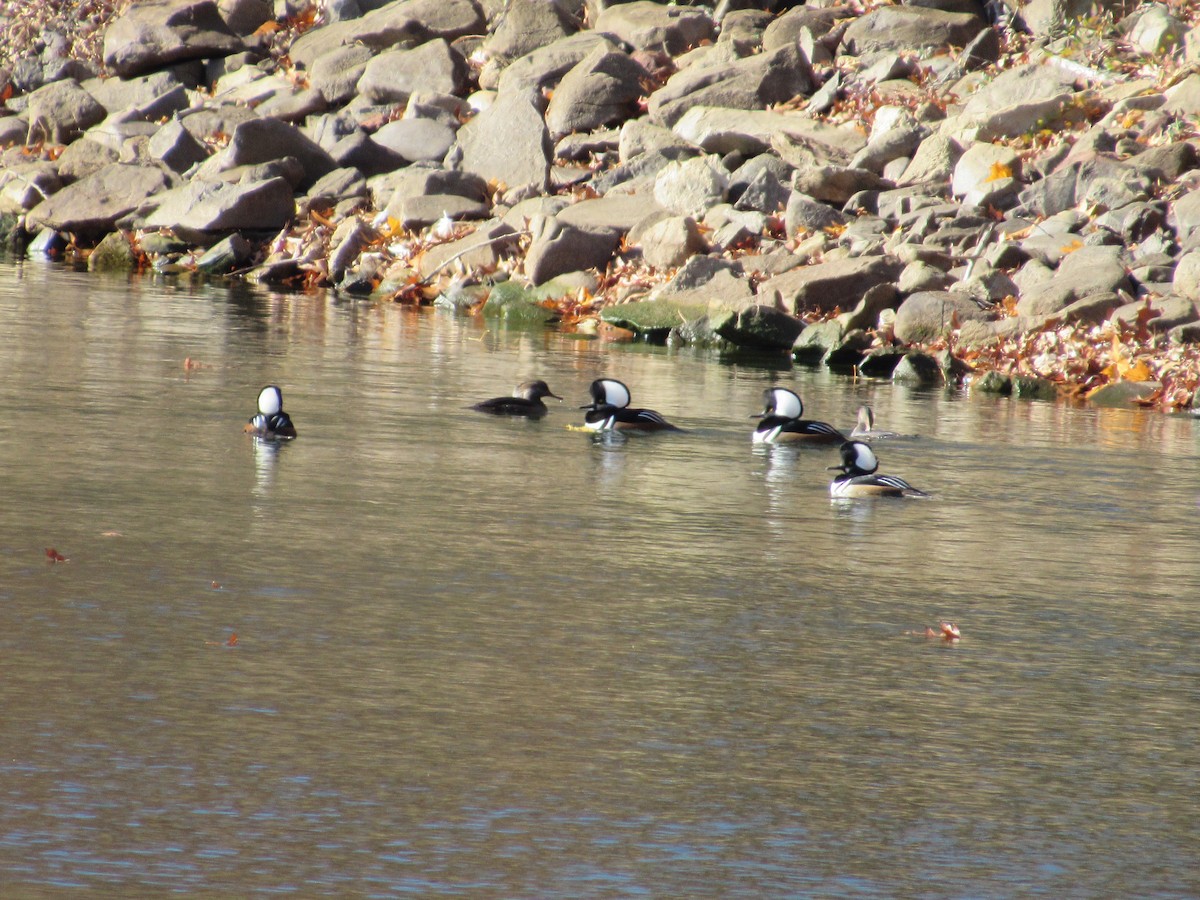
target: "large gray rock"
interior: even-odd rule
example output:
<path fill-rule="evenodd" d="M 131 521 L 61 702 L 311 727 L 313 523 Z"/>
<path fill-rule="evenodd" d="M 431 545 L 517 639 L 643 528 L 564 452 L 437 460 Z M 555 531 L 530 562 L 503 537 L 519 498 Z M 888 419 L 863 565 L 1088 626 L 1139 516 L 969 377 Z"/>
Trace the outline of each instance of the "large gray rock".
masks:
<path fill-rule="evenodd" d="M 701 216 L 712 206 L 723 201 L 728 189 L 728 175 L 716 157 L 702 156 L 671 162 L 660 171 L 655 180 L 653 194 L 656 204 L 676 214 L 688 216 Z"/>
<path fill-rule="evenodd" d="M 626 233 L 648 216 L 666 213 L 651 198 L 635 195 L 612 194 L 598 198 L 586 199 L 569 206 L 557 213 L 557 218 L 560 223 L 585 229 L 619 235 Z"/>
<path fill-rule="evenodd" d="M 680 266 L 695 254 L 706 251 L 705 242 L 694 219 L 684 216 L 671 216 L 657 221 L 641 233 L 639 241 L 643 257 L 648 264 L 657 268 L 668 268 Z"/>
<path fill-rule="evenodd" d="M 464 125 L 457 135 L 462 154 L 461 167 L 465 171 L 501 185 L 511 202 L 546 191 L 549 183 L 549 167 L 553 152 L 553 145 L 534 97 L 525 93 L 500 93 L 495 103 Z"/>
<path fill-rule="evenodd" d="M 74 79 L 50 83 L 28 94 L 27 118 L 29 123 L 29 137 L 31 142 L 44 141 L 57 144 L 70 143 L 88 129 L 106 119 L 106 110 L 85 90 Z"/>
<path fill-rule="evenodd" d="M 1063 256 L 1053 279 L 1032 290 L 1024 291 L 1017 305 L 1018 315 L 1039 319 L 1059 312 L 1075 302 L 1093 295 L 1109 294 L 1129 290 L 1131 286 L 1119 247 L 1105 246 L 1083 246 Z"/>
<path fill-rule="evenodd" d="M 120 219 L 137 209 L 150 198 L 175 185 L 172 176 L 159 167 L 116 163 L 108 166 L 64 188 L 33 209 L 28 216 L 29 225 L 76 233 L 85 238 L 97 238 L 112 230 Z"/>
<path fill-rule="evenodd" d="M 309 73 L 310 84 L 322 94 L 330 104 L 338 105 L 348 102 L 356 95 L 357 85 L 371 59 L 377 54 L 366 46 L 356 44 L 340 46 L 314 60 Z"/>
<path fill-rule="evenodd" d="M 922 343 L 936 340 L 946 335 L 961 323 L 972 321 L 985 321 L 991 316 L 968 297 L 953 292 L 929 291 L 912 294 L 902 302 L 896 312 L 894 324 L 894 332 L 897 339 L 906 343 Z"/>
<path fill-rule="evenodd" d="M 609 36 L 591 31 L 584 31 L 560 39 L 522 56 L 504 69 L 500 76 L 497 88 L 500 94 L 553 88 L 565 74 L 586 58 L 600 46 L 609 51 L 620 50 L 618 46 Z"/>
<path fill-rule="evenodd" d="M 455 141 L 456 131 L 439 121 L 420 118 L 406 118 L 391 122 L 376 131 L 372 137 L 375 143 L 397 154 L 408 162 L 441 162 Z"/>
<path fill-rule="evenodd" d="M 899 260 L 889 257 L 878 256 L 841 259 L 798 268 L 768 280 L 759 286 L 759 294 L 766 296 L 777 293 L 787 308 L 795 314 L 807 309 L 832 310 L 835 306 L 843 309 L 853 309 L 867 291 L 877 285 L 894 283 L 903 267 Z"/>
<path fill-rule="evenodd" d="M 416 91 L 434 91 L 445 94 L 458 94 L 466 84 L 466 65 L 461 55 L 444 40 L 438 39 L 428 41 L 412 49 L 397 49 L 378 54 L 368 62 L 357 85 L 357 92 L 369 101 L 378 104 L 403 103 Z"/>
<path fill-rule="evenodd" d="M 368 12 L 361 17 L 337 22 L 323 27 L 310 29 L 294 41 L 289 51 L 290 58 L 304 67 L 311 66 L 318 57 L 342 45 L 361 44 L 377 51 L 397 47 L 412 47 L 438 38 L 450 41 L 468 35 L 483 35 L 485 27 L 484 18 L 478 6 L 471 0 L 399 0 Z"/>
<path fill-rule="evenodd" d="M 273 178 L 268 180 L 234 184 L 195 181 L 154 198 L 159 205 L 142 223 L 144 228 L 169 228 L 185 239 L 205 243 L 213 237 L 229 231 L 270 232 L 278 231 L 292 219 L 295 209 L 292 187 L 285 178 Z"/>
<path fill-rule="evenodd" d="M 128 77 L 183 61 L 227 56 L 244 50 L 243 41 L 229 29 L 213 0 L 145 0 L 130 5 L 124 14 L 113 21 L 104 33 L 103 52 L 104 64 L 115 74 Z"/>
<path fill-rule="evenodd" d="M 53 164 L 41 160 L 33 162 L 0 167 L 0 213 L 11 213 L 20 214 L 35 207 L 61 189 L 62 183 L 58 170 Z"/>
<path fill-rule="evenodd" d="M 919 51 L 965 46 L 985 27 L 985 23 L 977 16 L 911 6 L 884 6 L 859 17 L 847 28 L 843 38 L 843 45 L 849 53 L 861 56 L 872 52 L 890 50 Z"/>
<path fill-rule="evenodd" d="M 241 166 L 259 164 L 291 157 L 299 161 L 304 170 L 304 176 L 298 187 L 305 189 L 339 166 L 332 156 L 295 127 L 280 120 L 255 118 L 239 124 L 233 131 L 227 146 L 203 164 L 197 176 L 209 179 L 221 172 Z"/>
<path fill-rule="evenodd" d="M 159 161 L 175 172 L 182 173 L 206 159 L 208 155 L 208 149 L 193 137 L 176 119 L 164 124 L 150 139 L 147 145 L 147 151 L 150 157 Z"/>
<path fill-rule="evenodd" d="M 963 109 L 961 120 L 976 127 L 979 139 L 987 141 L 1018 136 L 1038 129 L 1042 123 L 1054 121 L 1075 92 L 1074 75 L 1058 65 L 1046 63 L 1027 65 L 1005 71 L 993 81 L 972 95 Z"/>
<path fill-rule="evenodd" d="M 579 31 L 579 23 L 569 15 L 561 4 L 542 0 L 510 0 L 492 33 L 481 45 L 485 54 L 506 63 Z"/>
<path fill-rule="evenodd" d="M 603 271 L 610 263 L 619 241 L 618 235 L 610 232 L 588 230 L 564 224 L 554 217 L 542 217 L 530 222 L 532 238 L 525 259 L 525 274 L 534 285 L 541 284 L 559 275 L 583 269 L 595 268 Z"/>
<path fill-rule="evenodd" d="M 648 77 L 647 71 L 627 54 L 598 47 L 592 53 L 569 71 L 558 84 L 546 110 L 546 124 L 552 137 L 557 138 L 570 133 L 592 131 L 598 127 L 623 121 L 636 113 L 637 100 L 643 95 L 642 80 Z"/>
<path fill-rule="evenodd" d="M 719 62 L 713 65 L 694 65 L 672 76 L 664 86 L 651 95 L 648 109 L 651 121 L 671 127 L 695 106 L 707 106 L 746 110 L 763 110 L 768 106 L 811 93 L 815 84 L 811 66 L 797 46 L 788 45 L 771 52 L 729 62 Z"/>
<path fill-rule="evenodd" d="M 707 11 L 700 7 L 677 6 L 656 3 L 651 0 L 634 0 L 634 2 L 611 5 L 602 10 L 595 23 L 595 29 L 600 32 L 613 34 L 635 48 L 661 50 L 674 56 L 716 37 L 715 24 Z"/>

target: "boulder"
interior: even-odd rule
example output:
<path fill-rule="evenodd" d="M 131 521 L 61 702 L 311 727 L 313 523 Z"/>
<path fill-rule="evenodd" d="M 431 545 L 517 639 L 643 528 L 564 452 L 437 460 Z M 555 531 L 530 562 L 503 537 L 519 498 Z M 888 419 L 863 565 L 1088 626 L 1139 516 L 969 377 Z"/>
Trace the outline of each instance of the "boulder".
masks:
<path fill-rule="evenodd" d="M 0 214 L 21 214 L 37 206 L 61 189 L 63 183 L 58 169 L 49 162 L 38 161 L 28 163 L 4 166 L 0 171 Z"/>
<path fill-rule="evenodd" d="M 933 341 L 945 336 L 961 323 L 972 321 L 984 321 L 991 316 L 970 299 L 954 292 L 930 291 L 912 294 L 900 304 L 896 312 L 894 330 L 896 338 L 905 343 L 921 343 Z"/>
<path fill-rule="evenodd" d="M 456 131 L 439 121 L 421 118 L 405 118 L 388 123 L 374 133 L 372 139 L 376 144 L 397 155 L 407 162 L 422 162 L 440 163 L 455 142 Z"/>
<path fill-rule="evenodd" d="M 295 205 L 292 187 L 286 179 L 278 177 L 262 181 L 253 181 L 235 184 L 194 181 L 156 197 L 157 208 L 142 223 L 145 228 L 169 228 L 186 239 L 205 244 L 226 232 L 277 232 L 293 218 Z"/>
<path fill-rule="evenodd" d="M 688 216 L 701 216 L 712 206 L 724 200 L 728 185 L 728 174 L 715 157 L 694 157 L 668 163 L 657 175 L 654 185 L 654 200 L 660 206 L 679 215 Z"/>
<path fill-rule="evenodd" d="M 542 116 L 534 96 L 524 93 L 500 93 L 495 103 L 468 122 L 458 132 L 458 143 L 462 153 L 461 166 L 464 171 L 501 185 L 510 202 L 546 192 L 549 184 L 549 170 L 553 147 Z"/>
<path fill-rule="evenodd" d="M 293 62 L 308 68 L 320 56 L 340 46 L 360 44 L 377 52 L 395 47 L 412 47 L 436 39 L 451 41 L 469 35 L 482 35 L 486 29 L 482 12 L 473 0 L 399 0 L 378 7 L 361 16 L 310 29 L 294 41 L 288 52 Z"/>
<path fill-rule="evenodd" d="M 642 80 L 649 77 L 646 70 L 625 53 L 598 48 L 569 71 L 560 81 L 546 110 L 545 120 L 552 137 L 557 138 L 570 133 L 591 131 L 602 126 L 621 122 L 635 114 L 637 102 L 644 92 Z"/>
<path fill-rule="evenodd" d="M 74 80 L 65 80 L 48 84 L 30 93 L 27 98 L 27 113 L 29 138 L 30 142 L 44 141 L 48 143 L 58 144 L 71 143 L 89 128 L 106 119 L 106 111 L 95 99 Z"/>
<path fill-rule="evenodd" d="M 370 61 L 375 57 L 376 53 L 366 46 L 354 44 L 337 47 L 313 60 L 308 75 L 310 84 L 321 93 L 330 104 L 339 105 L 346 103 L 356 96 L 358 83 Z"/>
<path fill-rule="evenodd" d="M 982 19 L 975 15 L 949 12 L 913 6 L 888 6 L 878 8 L 855 19 L 845 31 L 842 43 L 848 53 L 859 56 L 886 50 L 925 51 L 965 46 L 986 26 Z"/>
<path fill-rule="evenodd" d="M 599 47 L 611 52 L 620 49 L 610 36 L 592 31 L 582 31 L 539 48 L 518 59 L 504 69 L 499 78 L 497 90 L 500 95 L 512 92 L 553 89 L 565 74 L 577 65 Z"/>
<path fill-rule="evenodd" d="M 734 345 L 753 349 L 786 351 L 792 347 L 805 327 L 803 322 L 772 307 L 755 304 L 726 315 L 716 326 L 715 330 L 718 335 Z"/>
<path fill-rule="evenodd" d="M 28 216 L 30 226 L 73 232 L 85 240 L 100 237 L 114 230 L 117 222 L 143 205 L 147 200 L 174 186 L 173 178 L 160 167 L 115 163 L 67 186 L 31 210 Z"/>
<path fill-rule="evenodd" d="M 605 269 L 611 261 L 620 237 L 612 232 L 588 230 L 563 223 L 555 217 L 540 217 L 530 222 L 531 242 L 525 258 L 525 274 L 535 286 L 564 273 L 588 268 Z"/>
<path fill-rule="evenodd" d="M 652 123 L 672 126 L 694 107 L 707 106 L 746 110 L 763 110 L 768 106 L 811 93 L 815 80 L 808 60 L 804 58 L 798 46 L 788 45 L 773 51 L 729 62 L 692 66 L 672 76 L 665 85 L 650 96 L 648 110 Z"/>
<path fill-rule="evenodd" d="M 466 84 L 466 65 L 460 53 L 442 39 L 428 41 L 412 49 L 393 49 L 374 56 L 366 65 L 357 85 L 357 93 L 372 103 L 383 104 L 406 103 L 411 95 L 419 90 L 451 94 L 459 93 Z"/>
<path fill-rule="evenodd" d="M 481 49 L 488 57 L 507 63 L 572 34 L 579 30 L 579 22 L 571 16 L 562 4 L 541 0 L 511 0 L 505 7 L 494 30 L 481 45 Z"/>
<path fill-rule="evenodd" d="M 639 240 L 643 258 L 648 264 L 657 268 L 670 268 L 680 266 L 695 254 L 705 252 L 707 247 L 695 220 L 686 216 L 669 216 L 658 221 L 649 227 L 640 235 Z"/>
<path fill-rule="evenodd" d="M 183 61 L 227 56 L 245 50 L 242 39 L 229 28 L 213 0 L 144 0 L 129 5 L 124 13 L 112 21 L 104 33 L 103 57 L 106 68 L 120 76 L 128 77 Z"/>
<path fill-rule="evenodd" d="M 299 162 L 303 170 L 303 179 L 298 186 L 302 189 L 309 187 L 318 179 L 339 167 L 332 156 L 294 126 L 280 120 L 252 118 L 236 126 L 226 147 L 208 159 L 197 174 L 199 178 L 211 178 L 222 172 L 241 166 L 264 163 L 291 157 Z"/>
<path fill-rule="evenodd" d="M 1121 257 L 1121 247 L 1083 246 L 1064 255 L 1053 278 L 1034 289 L 1023 291 L 1016 308 L 1019 315 L 1036 319 L 1058 313 L 1069 305 L 1090 295 L 1110 294 L 1131 288 L 1126 268 Z"/>
<path fill-rule="evenodd" d="M 875 256 L 841 259 L 798 268 L 769 279 L 760 286 L 758 294 L 768 296 L 775 291 L 781 297 L 785 308 L 796 314 L 809 309 L 829 311 L 836 307 L 846 310 L 855 308 L 864 294 L 878 284 L 893 284 L 902 269 L 902 264 L 893 257 Z"/>
<path fill-rule="evenodd" d="M 630 2 L 605 6 L 597 17 L 594 28 L 599 32 L 611 34 L 635 48 L 662 51 L 673 56 L 706 42 L 711 42 L 716 36 L 716 26 L 708 11 L 698 7 L 666 5 L 646 0 L 634 0 Z"/>

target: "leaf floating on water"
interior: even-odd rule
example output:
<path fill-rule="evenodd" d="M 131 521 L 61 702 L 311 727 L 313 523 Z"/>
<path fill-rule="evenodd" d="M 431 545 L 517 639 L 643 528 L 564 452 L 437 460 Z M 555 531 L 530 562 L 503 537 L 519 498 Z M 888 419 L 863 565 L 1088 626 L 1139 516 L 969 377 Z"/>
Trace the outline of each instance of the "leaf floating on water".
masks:
<path fill-rule="evenodd" d="M 229 648 L 236 647 L 238 643 L 238 637 L 236 633 L 231 633 L 227 640 L 223 641 L 206 641 L 204 642 L 206 646 L 228 647 Z"/>
<path fill-rule="evenodd" d="M 60 554 L 55 548 L 51 547 L 44 550 L 50 563 L 56 563 L 69 561 L 68 557 Z"/>
<path fill-rule="evenodd" d="M 939 638 L 948 643 L 957 643 L 961 637 L 960 630 L 953 622 L 941 621 L 937 629 L 928 626 L 922 631 L 910 631 L 904 632 L 905 635 L 929 638 Z"/>
<path fill-rule="evenodd" d="M 223 587 L 218 581 L 212 580 L 210 586 L 212 590 L 219 590 Z"/>

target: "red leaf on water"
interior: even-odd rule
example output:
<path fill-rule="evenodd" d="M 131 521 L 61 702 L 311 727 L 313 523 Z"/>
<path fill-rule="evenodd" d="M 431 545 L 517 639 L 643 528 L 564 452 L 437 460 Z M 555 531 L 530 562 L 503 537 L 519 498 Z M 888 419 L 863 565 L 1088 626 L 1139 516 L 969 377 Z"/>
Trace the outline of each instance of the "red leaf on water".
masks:
<path fill-rule="evenodd" d="M 50 547 L 45 550 L 46 555 L 50 563 L 67 562 L 68 558 L 59 553 L 55 548 Z"/>

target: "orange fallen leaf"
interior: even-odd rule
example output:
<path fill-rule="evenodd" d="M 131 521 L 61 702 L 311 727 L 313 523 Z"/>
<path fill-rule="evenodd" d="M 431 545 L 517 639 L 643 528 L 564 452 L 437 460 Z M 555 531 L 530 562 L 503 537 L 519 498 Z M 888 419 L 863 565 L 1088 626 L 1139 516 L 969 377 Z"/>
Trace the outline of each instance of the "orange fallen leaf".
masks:
<path fill-rule="evenodd" d="M 1003 179 L 1012 177 L 1013 173 L 1012 167 L 999 161 L 996 161 L 991 164 L 988 177 L 985 180 L 985 184 Z"/>
<path fill-rule="evenodd" d="M 45 550 L 46 555 L 48 558 L 49 562 L 54 563 L 69 561 L 68 558 L 61 554 L 54 548 L 51 547 Z"/>

